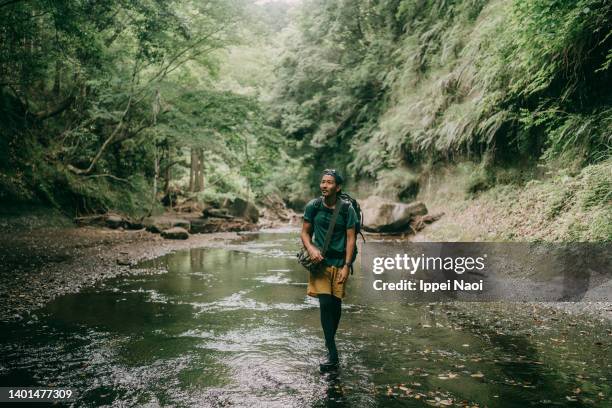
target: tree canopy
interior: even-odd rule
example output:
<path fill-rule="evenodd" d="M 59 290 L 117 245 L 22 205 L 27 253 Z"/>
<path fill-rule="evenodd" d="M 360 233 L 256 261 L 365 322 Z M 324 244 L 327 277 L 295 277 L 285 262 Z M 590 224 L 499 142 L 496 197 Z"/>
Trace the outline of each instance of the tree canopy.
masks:
<path fill-rule="evenodd" d="M 252 10 L 264 16 L 265 11 L 250 2 L 239 0 L 176 1 L 139 0 L 135 1 L 115 0 L 103 2 L 85 0 L 33 1 L 6 1 L 0 4 L 0 113 L 2 117 L 0 198 L 17 201 L 35 199 L 84 212 L 105 210 L 118 206 L 130 211 L 140 207 L 149 193 L 151 180 L 161 177 L 160 171 L 175 168 L 179 177 L 192 148 L 227 164 L 232 171 L 222 176 L 245 180 L 251 188 L 260 187 L 270 169 L 269 158 L 277 155 L 282 145 L 277 138 L 278 133 L 266 124 L 267 117 L 256 95 L 247 96 L 234 93 L 217 86 L 224 73 L 219 71 L 226 57 L 222 51 L 257 38 L 260 43 L 267 40 Z M 248 161 L 243 157 L 250 149 Z"/>
<path fill-rule="evenodd" d="M 564 162 L 584 165 L 609 160 L 612 130 L 610 83 L 611 61 L 610 3 L 602 0 L 558 1 L 431 1 L 307 0 L 297 3 L 238 0 L 108 0 L 6 0 L 0 4 L 0 199 L 16 202 L 37 200 L 80 212 L 98 212 L 110 209 L 141 210 L 175 185 L 202 199 L 236 196 L 262 197 L 273 192 L 296 204 L 313 193 L 317 171 L 330 165 L 345 170 L 353 181 L 376 183 L 376 190 L 404 200 L 416 194 L 420 175 L 436 164 L 468 160 L 482 161 L 483 166 Z"/>

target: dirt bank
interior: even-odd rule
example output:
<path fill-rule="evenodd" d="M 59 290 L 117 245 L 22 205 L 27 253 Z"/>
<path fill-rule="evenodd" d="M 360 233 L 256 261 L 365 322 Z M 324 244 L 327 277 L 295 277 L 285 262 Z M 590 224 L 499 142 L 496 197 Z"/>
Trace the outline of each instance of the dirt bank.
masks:
<path fill-rule="evenodd" d="M 559 198 L 576 197 L 580 199 L 590 191 L 593 182 L 580 184 L 583 174 L 561 182 L 556 178 L 523 185 L 501 185 L 475 195 L 466 193 L 472 168 L 458 166 L 431 176 L 418 198 L 427 203 L 430 213 L 443 212 L 445 216 L 418 233 L 411 240 L 423 242 L 461 241 L 468 242 L 526 242 L 537 241 L 560 242 L 609 242 L 611 237 L 609 222 L 612 212 L 609 206 L 599 205 L 583 206 L 579 199 L 566 203 Z M 584 314 L 591 318 L 612 322 L 612 302 L 582 302 L 569 302 L 540 303 L 536 305 L 574 314 Z"/>
<path fill-rule="evenodd" d="M 172 251 L 196 247 L 221 246 L 228 241 L 240 238 L 237 233 L 196 234 L 184 241 L 165 240 L 158 235 L 143 231 L 120 231 L 93 227 L 69 228 L 41 228 L 32 230 L 0 232 L 0 316 L 0 320 L 19 320 L 26 314 L 50 301 L 59 295 L 76 292 L 101 280 L 125 274 L 139 273 L 129 267 L 141 260 L 157 257 Z"/>

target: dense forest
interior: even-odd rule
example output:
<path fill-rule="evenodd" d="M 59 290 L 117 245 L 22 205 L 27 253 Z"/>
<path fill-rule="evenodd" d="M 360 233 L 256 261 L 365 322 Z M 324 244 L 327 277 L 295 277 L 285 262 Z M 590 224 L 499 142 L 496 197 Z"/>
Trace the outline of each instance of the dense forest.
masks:
<path fill-rule="evenodd" d="M 68 406 L 289 407 L 612 407 L 611 355 L 612 331 L 612 0 L 0 0 L 0 401 L 56 404 Z"/>
<path fill-rule="evenodd" d="M 279 131 L 268 124 L 265 108 L 260 101 L 251 78 L 227 77 L 228 50 L 240 44 L 255 43 L 264 48 L 267 40 L 283 21 L 277 17 L 287 6 L 264 8 L 242 1 L 112 1 L 108 2 L 63 0 L 59 1 L 8 1 L 0 4 L 0 109 L 2 120 L 0 139 L 0 199 L 5 203 L 40 203 L 58 207 L 70 215 L 114 210 L 140 214 L 158 209 L 160 199 L 176 184 L 194 195 L 247 195 L 252 191 L 260 192 L 277 164 L 270 159 L 286 156 Z"/>
<path fill-rule="evenodd" d="M 500 184 L 524 185 L 535 178 L 562 176 L 587 185 L 588 194 L 581 198 L 584 208 L 608 206 L 611 198 L 612 86 L 612 3 L 602 0 L 558 1 L 338 0 L 306 0 L 302 2 L 196 1 L 151 1 L 26 0 L 1 2 L 0 57 L 0 200 L 15 203 L 36 201 L 62 208 L 66 213 L 91 213 L 107 211 L 148 212 L 160 208 L 161 198 L 173 188 L 205 201 L 234 196 L 261 198 L 274 192 L 298 209 L 316 190 L 316 173 L 326 166 L 340 168 L 350 176 L 349 188 L 362 196 L 373 193 L 404 201 L 417 197 L 426 177 L 441 167 L 472 163 L 464 192 L 474 195 Z M 575 198 L 570 190 L 557 206 Z"/>
<path fill-rule="evenodd" d="M 416 192 L 420 173 L 440 162 L 455 162 L 467 159 L 485 163 L 481 180 L 474 180 L 474 189 L 493 182 L 489 170 L 495 165 L 503 166 L 534 165 L 539 162 L 567 167 L 600 163 L 609 158 L 612 133 L 610 66 L 612 61 L 611 4 L 604 1 L 432 1 L 407 0 L 403 1 L 311 1 L 296 23 L 279 67 L 280 90 L 276 113 L 283 132 L 310 148 L 315 169 L 327 164 L 340 162 L 354 176 L 376 180 L 381 191 L 408 197 Z"/>

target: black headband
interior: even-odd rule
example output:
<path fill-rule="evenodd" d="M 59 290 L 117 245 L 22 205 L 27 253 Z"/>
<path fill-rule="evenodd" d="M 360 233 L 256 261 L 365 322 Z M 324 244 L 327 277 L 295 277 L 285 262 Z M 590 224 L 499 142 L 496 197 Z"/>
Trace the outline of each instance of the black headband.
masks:
<path fill-rule="evenodd" d="M 343 179 L 341 175 L 334 169 L 325 169 L 322 174 L 323 176 L 325 175 L 329 175 L 333 177 L 334 177 L 336 184 L 341 184 L 343 183 Z"/>

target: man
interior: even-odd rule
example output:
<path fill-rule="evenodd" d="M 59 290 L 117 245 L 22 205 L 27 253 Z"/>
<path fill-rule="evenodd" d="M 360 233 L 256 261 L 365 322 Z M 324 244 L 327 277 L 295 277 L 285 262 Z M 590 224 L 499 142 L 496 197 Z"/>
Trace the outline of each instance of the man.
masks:
<path fill-rule="evenodd" d="M 329 371 L 337 368 L 339 364 L 339 357 L 335 342 L 335 336 L 341 316 L 341 309 L 342 299 L 345 295 L 345 287 L 352 264 L 356 238 L 355 227 L 357 219 L 356 212 L 350 204 L 337 197 L 341 190 L 343 180 L 339 173 L 331 168 L 323 171 L 320 183 L 321 198 L 311 200 L 305 207 L 301 239 L 312 260 L 321 264 L 320 272 L 316 273 L 310 273 L 307 294 L 319 298 L 321 323 L 323 329 L 328 356 L 326 361 L 320 365 L 321 371 Z M 343 206 L 339 211 L 329 246 L 323 258 L 321 251 L 332 216 L 337 205 Z"/>

